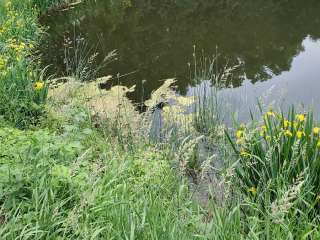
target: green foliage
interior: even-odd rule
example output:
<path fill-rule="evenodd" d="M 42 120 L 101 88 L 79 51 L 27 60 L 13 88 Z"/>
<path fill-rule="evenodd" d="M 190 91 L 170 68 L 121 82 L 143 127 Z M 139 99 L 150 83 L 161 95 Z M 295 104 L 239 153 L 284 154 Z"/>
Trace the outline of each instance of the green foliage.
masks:
<path fill-rule="evenodd" d="M 315 123 L 312 114 L 296 114 L 292 109 L 287 116 L 270 111 L 265 114 L 263 118 L 263 124 L 252 123 L 253 127 L 240 126 L 235 134 L 237 141 L 234 143 L 229 135 L 231 142 L 234 147 L 238 160 L 235 164 L 235 181 L 239 183 L 239 187 L 244 195 L 248 198 L 248 203 L 242 208 L 245 214 L 246 218 L 254 217 L 263 224 L 269 224 L 276 223 L 279 227 L 268 229 L 269 233 L 273 238 L 281 236 L 281 239 L 291 236 L 293 238 L 304 239 L 308 236 L 319 236 L 319 231 L 318 227 L 319 221 L 319 178 L 318 174 L 320 157 L 319 153 L 320 149 L 319 129 Z M 262 230 L 262 226 L 258 223 L 256 231 Z M 273 235 L 277 233 L 281 235 Z"/>
<path fill-rule="evenodd" d="M 179 185 L 167 159 L 167 152 L 161 152 L 146 144 L 136 145 L 130 153 L 111 141 L 102 137 L 90 125 L 87 113 L 78 109 L 70 113 L 71 117 L 61 125 L 59 133 L 52 132 L 48 129 L 43 129 L 23 131 L 8 127 L 0 127 L 0 217 L 3 221 L 0 227 L 0 233 L 1 239 L 12 239 L 16 238 L 31 239 L 185 239 L 191 239 L 196 230 L 191 202 L 188 201 L 187 190 L 183 185 Z"/>
<path fill-rule="evenodd" d="M 38 12 L 29 1 L 8 0 L 3 2 L 0 6 L 0 97 L 0 113 L 5 119 L 10 121 L 19 127 L 26 127 L 28 124 L 36 122 L 38 118 L 43 112 L 43 104 L 46 98 L 46 87 L 41 72 L 37 67 L 37 60 L 31 56 L 37 40 L 39 39 L 41 31 L 37 24 L 37 20 Z"/>

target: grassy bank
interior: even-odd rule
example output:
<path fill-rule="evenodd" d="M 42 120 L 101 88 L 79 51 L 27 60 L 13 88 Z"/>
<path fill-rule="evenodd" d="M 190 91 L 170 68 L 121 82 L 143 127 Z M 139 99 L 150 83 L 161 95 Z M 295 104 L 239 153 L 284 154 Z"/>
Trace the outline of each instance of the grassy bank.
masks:
<path fill-rule="evenodd" d="M 99 83 L 109 81 L 109 76 L 87 83 L 80 81 L 75 76 L 66 78 L 67 82 L 51 89 L 34 51 L 42 35 L 42 30 L 36 22 L 40 12 L 60 1 L 34 1 L 6 0 L 0 6 L 0 118 L 0 239 L 161 239 L 165 240 L 210 239 L 320 239 L 319 219 L 320 191 L 318 172 L 320 157 L 320 130 L 311 113 L 297 113 L 293 110 L 287 115 L 270 110 L 262 111 L 262 117 L 231 128 L 223 127 L 218 110 L 221 103 L 218 97 L 208 96 L 217 92 L 208 86 L 195 92 L 193 98 L 177 96 L 170 88 L 175 80 L 169 80 L 152 94 L 152 98 L 145 103 L 150 110 L 161 101 L 171 98 L 176 105 L 163 107 L 160 133 L 154 124 L 156 115 L 150 111 L 140 115 L 125 95 L 134 89 L 114 85 L 109 91 L 98 89 Z M 204 92 L 209 94 L 202 102 L 198 97 Z M 194 105 L 194 112 L 188 111 Z"/>
<path fill-rule="evenodd" d="M 197 209 L 192 206 L 186 186 L 180 184 L 168 160 L 170 155 L 169 151 L 160 151 L 142 138 L 131 141 L 126 131 L 110 121 L 97 128 L 88 109 L 79 104 L 78 99 L 64 99 L 66 113 L 61 111 L 61 105 L 55 108 L 54 102 L 46 102 L 48 87 L 39 65 L 39 60 L 33 56 L 33 51 L 42 35 L 42 30 L 37 23 L 38 13 L 57 2 L 49 1 L 12 1 L 4 1 L 0 9 L 1 70 L 0 83 L 0 113 L 1 117 L 0 140 L 1 144 L 0 171 L 0 239 L 191 239 L 195 229 L 193 211 Z"/>

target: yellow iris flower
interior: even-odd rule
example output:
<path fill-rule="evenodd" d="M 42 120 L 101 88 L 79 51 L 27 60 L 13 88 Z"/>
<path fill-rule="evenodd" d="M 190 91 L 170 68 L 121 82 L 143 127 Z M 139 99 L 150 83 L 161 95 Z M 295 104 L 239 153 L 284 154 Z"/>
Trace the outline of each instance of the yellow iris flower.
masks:
<path fill-rule="evenodd" d="M 313 127 L 313 131 L 314 135 L 319 135 L 320 129 L 319 127 L 315 127 L 314 129 Z"/>
<path fill-rule="evenodd" d="M 267 112 L 266 115 L 268 117 L 275 117 L 275 113 L 271 110 Z"/>
<path fill-rule="evenodd" d="M 303 114 L 299 114 L 297 115 L 297 119 L 300 123 L 301 122 L 305 121 L 305 115 Z"/>
<path fill-rule="evenodd" d="M 300 131 L 297 131 L 296 135 L 298 139 L 300 139 L 305 135 L 304 132 Z"/>
<path fill-rule="evenodd" d="M 38 91 L 42 90 L 44 87 L 44 82 L 36 82 L 34 85 L 34 89 Z"/>
<path fill-rule="evenodd" d="M 244 131 L 242 130 L 238 130 L 236 133 L 236 137 L 237 139 L 241 139 L 244 135 Z"/>
<path fill-rule="evenodd" d="M 284 120 L 283 125 L 284 125 L 284 129 L 286 129 L 290 126 L 290 122 L 288 120 Z"/>

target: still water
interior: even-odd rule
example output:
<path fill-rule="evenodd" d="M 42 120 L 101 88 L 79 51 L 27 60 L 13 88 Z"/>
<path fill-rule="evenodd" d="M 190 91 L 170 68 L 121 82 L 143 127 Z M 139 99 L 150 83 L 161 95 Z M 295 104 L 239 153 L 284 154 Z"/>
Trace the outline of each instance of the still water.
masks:
<path fill-rule="evenodd" d="M 275 1 L 253 0 L 113 0 L 88 0 L 72 9 L 50 12 L 41 18 L 41 23 L 48 27 L 48 37 L 43 40 L 42 51 L 44 64 L 51 65 L 51 71 L 62 75 L 66 71 L 65 60 L 65 47 L 66 39 L 73 41 L 80 36 L 99 53 L 99 59 L 116 48 L 118 55 L 118 59 L 101 69 L 100 75 L 121 75 L 115 84 L 121 83 L 129 86 L 137 84 L 136 92 L 129 97 L 136 101 L 140 101 L 162 84 L 162 80 L 168 78 L 177 78 L 177 91 L 181 94 L 190 94 L 195 84 L 191 81 L 194 62 L 193 55 L 209 57 L 219 53 L 219 63 L 242 64 L 235 73 L 228 87 L 220 92 L 229 97 L 235 109 L 252 104 L 260 97 L 264 97 L 266 102 L 282 106 L 297 104 L 315 108 L 318 113 L 320 108 L 320 0 L 314 0 L 281 0 Z"/>

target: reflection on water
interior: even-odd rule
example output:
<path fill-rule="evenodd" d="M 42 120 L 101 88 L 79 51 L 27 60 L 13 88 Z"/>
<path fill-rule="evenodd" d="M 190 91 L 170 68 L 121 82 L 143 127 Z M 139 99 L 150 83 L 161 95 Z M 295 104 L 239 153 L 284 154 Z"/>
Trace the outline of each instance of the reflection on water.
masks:
<path fill-rule="evenodd" d="M 272 76 L 270 80 L 253 84 L 247 79 L 243 82 L 241 87 L 233 89 L 228 89 L 222 90 L 220 94 L 227 98 L 230 103 L 231 101 L 232 112 L 236 112 L 238 111 L 240 119 L 246 120 L 245 118 L 248 114 L 249 109 L 254 109 L 258 99 L 261 99 L 266 106 L 272 106 L 283 109 L 284 111 L 293 104 L 298 108 L 307 110 L 312 108 L 317 116 L 320 114 L 320 61 L 320 41 L 315 41 L 308 37 L 303 42 L 302 46 L 305 50 L 293 59 L 290 71 L 284 71 L 278 75 Z"/>
<path fill-rule="evenodd" d="M 45 64 L 53 64 L 55 71 L 63 72 L 65 67 L 63 63 L 64 53 L 63 43 L 66 37 L 72 38 L 76 35 L 82 35 L 91 45 L 98 45 L 97 50 L 101 56 L 114 49 L 118 49 L 119 59 L 104 69 L 101 75 L 136 72 L 120 79 L 124 84 L 132 85 L 137 83 L 137 91 L 132 98 L 136 100 L 141 100 L 142 90 L 147 95 L 153 90 L 161 85 L 160 79 L 176 77 L 180 93 L 185 94 L 192 83 L 190 79 L 190 70 L 187 63 L 193 62 L 192 53 L 194 44 L 208 56 L 216 53 L 216 47 L 224 60 L 228 60 L 230 64 L 241 62 L 243 67 L 234 76 L 232 85 L 237 88 L 224 90 L 225 94 L 232 94 L 233 98 L 246 105 L 250 104 L 272 87 L 268 96 L 269 100 L 274 100 L 285 99 L 281 104 L 302 102 L 307 105 L 317 105 L 320 86 L 320 42 L 316 40 L 320 38 L 320 1 L 316 0 L 303 1 L 299 0 L 283 1 L 241 0 L 168 0 L 164 1 L 152 0 L 102 0 L 98 1 L 88 1 L 72 10 L 64 12 L 53 12 L 42 18 L 42 23 L 50 27 L 49 31 L 50 37 L 44 40 L 42 51 Z M 142 88 L 141 84 L 142 80 L 147 80 Z"/>

